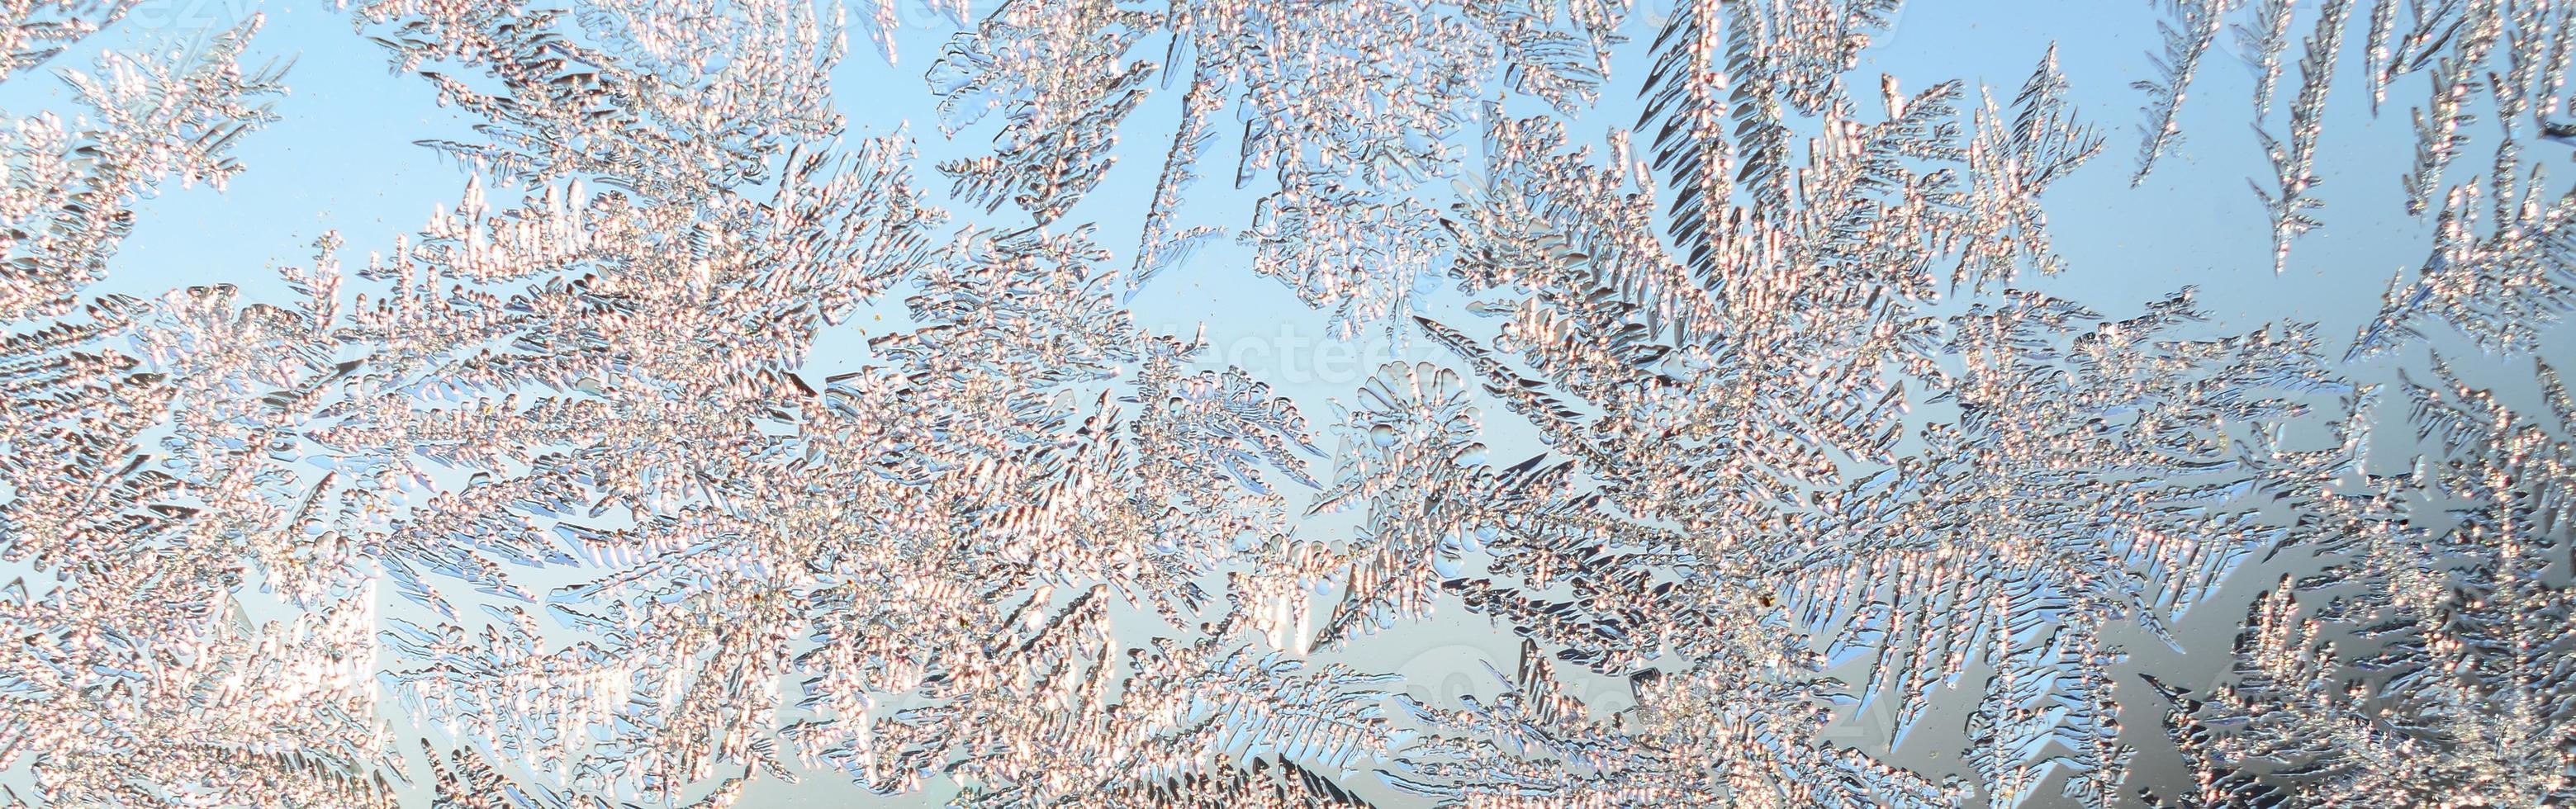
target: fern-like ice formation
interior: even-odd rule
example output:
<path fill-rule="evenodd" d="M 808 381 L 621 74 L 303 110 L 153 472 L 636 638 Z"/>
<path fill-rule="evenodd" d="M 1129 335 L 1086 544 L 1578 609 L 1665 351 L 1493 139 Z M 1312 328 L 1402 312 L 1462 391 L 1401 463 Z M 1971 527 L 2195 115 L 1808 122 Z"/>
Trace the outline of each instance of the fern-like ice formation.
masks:
<path fill-rule="evenodd" d="M 2537 330 L 2570 305 L 2571 268 L 2553 249 L 2559 213 L 2551 197 L 2558 194 L 2532 151 L 2559 149 L 2576 139 L 2565 85 L 2571 50 L 2576 50 L 2576 9 L 2562 3 L 2471 0 L 2375 0 L 2358 24 L 2350 0 L 2317 3 L 2298 63 L 2300 83 L 2288 110 L 2287 135 L 2275 135 L 2269 123 L 2283 77 L 2282 54 L 2302 13 L 2294 0 L 2255 0 L 2236 29 L 2254 78 L 2256 140 L 2276 176 L 2253 184 L 2271 218 L 2275 272 L 2287 268 L 2292 240 L 2321 226 L 2319 153 L 2345 41 L 2360 41 L 2369 112 L 2377 116 L 2391 89 L 2412 74 L 2424 73 L 2428 102 L 2409 113 L 2415 146 L 2407 169 L 2399 179 L 2407 214 L 2436 217 L 2434 254 L 2409 278 L 2401 273 L 2380 316 L 2354 343 L 2355 356 L 2386 350 L 2417 334 L 2426 319 L 2447 321 L 2493 349 L 2528 350 Z M 2176 0 L 2159 26 L 2166 47 L 2154 61 L 2160 76 L 2137 84 L 2150 95 L 2138 182 L 2182 135 L 2179 117 L 2200 62 L 2237 4 L 2231 0 Z M 2494 142 L 2492 159 L 2464 174 L 2458 161 L 2481 136 Z"/>
<path fill-rule="evenodd" d="M 2234 682 L 2209 695 L 2174 688 L 2170 719 L 2198 781 L 2153 797 L 2188 806 L 2392 804 L 2414 806 L 2548 806 L 2576 800 L 2576 710 L 2567 693 L 2576 670 L 2567 623 L 2576 613 L 2576 592 L 2562 578 L 2571 518 L 2576 520 L 2576 453 L 2565 438 L 2576 408 L 2552 367 L 2538 366 L 2543 408 L 2537 416 L 2516 411 L 2494 393 L 2470 387 L 2437 362 L 2435 386 L 2406 385 L 2411 423 L 2429 453 L 2405 473 L 2378 478 L 2334 509 L 2327 538 L 2335 547 L 2336 565 L 2263 596 L 2250 614 Z M 2301 606 L 2291 585 L 2325 599 Z"/>
<path fill-rule="evenodd" d="M 0 795 L 26 805 L 611 806 L 752 804 L 789 781 L 968 806 L 2350 805 L 2576 801 L 2563 560 L 2575 504 L 2569 398 L 2542 359 L 2537 419 L 2436 363 L 2395 432 L 2362 363 L 2461 334 L 2491 354 L 2544 355 L 2576 290 L 2565 226 L 2576 202 L 2543 168 L 2564 144 L 2576 7 L 2551 0 L 2173 0 L 2136 144 L 2102 133 L 2069 49 L 2033 43 L 1998 87 L 1955 75 L 1857 75 L 1902 17 L 1898 0 L 1131 0 L 356 2 L 338 12 L 403 80 L 468 123 L 416 141 L 467 177 L 416 230 L 359 247 L 331 232 L 271 280 L 127 295 L 119 250 L 162 196 L 237 180 L 241 144 L 277 134 L 289 71 L 259 56 L 257 15 L 182 47 L 118 28 L 148 3 L 0 1 L 0 80 L 55 63 L 67 112 L 33 113 L 6 135 L 0 246 Z M 2343 170 L 2331 113 L 2425 73 L 2404 200 L 2432 221 L 2424 254 L 2347 346 L 2303 322 L 2234 322 L 2201 290 L 2102 302 L 2067 280 L 2129 270 L 2060 243 L 2061 185 L 2110 147 L 2139 149 L 2133 185 L 2176 152 L 2186 100 L 2230 29 L 2251 70 L 2263 241 L 2278 276 Z M 1314 391 L 1138 308 L 1184 278 L 1276 295 L 1341 338 L 1388 336 L 1402 358 Z M 1385 656 L 1457 615 L 1515 651 L 1473 668 L 1467 693 L 1435 693 Z M 920 96 L 924 121 L 847 121 L 846 23 L 919 82 L 866 91 Z M 2366 463 L 2395 434 L 2427 460 L 2400 476 Z M 2235 656 L 2214 684 L 2141 662 Z M 2188 633 L 2245 614 L 2232 651 Z M 2251 604 L 2231 591 L 2320 556 Z"/>

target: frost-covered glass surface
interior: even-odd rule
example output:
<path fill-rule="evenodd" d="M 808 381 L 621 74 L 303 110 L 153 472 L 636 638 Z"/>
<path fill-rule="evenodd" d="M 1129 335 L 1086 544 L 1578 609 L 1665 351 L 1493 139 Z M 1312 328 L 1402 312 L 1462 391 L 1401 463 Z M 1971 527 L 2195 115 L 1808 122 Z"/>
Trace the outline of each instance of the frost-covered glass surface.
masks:
<path fill-rule="evenodd" d="M 0 719 L 0 802 L 38 806 L 2067 806 L 2552 806 L 2576 804 L 2576 402 L 2554 368 L 2576 364 L 2565 312 L 2576 305 L 2576 3 L 2569 0 L 847 0 L 0 0 Z"/>

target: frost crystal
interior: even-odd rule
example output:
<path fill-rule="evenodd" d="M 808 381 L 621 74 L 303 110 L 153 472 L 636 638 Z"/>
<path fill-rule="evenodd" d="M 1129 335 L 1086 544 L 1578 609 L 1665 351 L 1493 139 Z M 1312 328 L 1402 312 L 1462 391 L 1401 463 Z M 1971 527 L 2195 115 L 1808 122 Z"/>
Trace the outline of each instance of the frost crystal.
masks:
<path fill-rule="evenodd" d="M 0 102 L 35 105 L 0 142 L 0 797 L 13 806 L 714 806 L 884 798 L 985 806 L 2548 806 L 2576 802 L 2576 601 L 2566 571 L 2576 489 L 2559 315 L 2576 303 L 2576 196 L 2544 169 L 2569 143 L 2576 4 L 2543 0 L 2177 0 L 2162 4 L 2140 137 L 2104 133 L 2100 61 L 2077 32 L 1975 50 L 1896 42 L 1898 0 L 873 0 L 361 0 L 334 12 L 410 91 L 449 110 L 410 143 L 466 176 L 406 233 L 325 232 L 272 277 L 169 267 L 165 222 L 210 255 L 268 244 L 154 214 L 294 168 L 236 159 L 300 124 L 286 64 L 258 14 L 184 34 L 191 16 L 149 3 L 0 0 Z M 2251 89 L 2250 146 L 2269 167 L 2208 284 L 2137 297 L 2098 282 L 2165 267 L 2102 247 L 2118 183 L 2087 184 L 2104 149 L 2138 149 L 2131 185 L 2187 173 L 2192 87 Z M 2376 313 L 2247 299 L 2245 283 L 2301 284 L 2291 260 L 2333 256 L 2340 234 L 2413 257 Z M 2384 234 L 2325 182 L 2384 164 L 2337 137 L 2423 73 Z M 1244 359 L 1237 319 L 1314 327 L 1361 360 L 1347 376 Z M 884 59 L 844 61 L 851 18 Z M 2246 86 L 2202 68 L 2233 54 L 2251 69 Z M 2463 370 L 2476 350 L 2535 371 Z M 1438 642 L 1475 653 L 1423 670 Z"/>
<path fill-rule="evenodd" d="M 2548 365 L 2537 367 L 2546 408 L 2539 418 L 2518 414 L 2489 392 L 2469 388 L 2438 363 L 2439 387 L 2406 386 L 2412 422 L 2432 453 L 2407 474 L 2380 479 L 2333 509 L 2323 536 L 2337 546 L 2338 563 L 2298 587 L 2327 598 L 2306 615 L 2287 587 L 2265 595 L 2249 615 L 2234 684 L 2206 697 L 2167 687 L 2176 704 L 2169 720 L 2199 777 L 2196 785 L 2168 792 L 2171 802 L 2194 806 L 2350 804 L 2546 806 L 2576 799 L 2576 642 L 2564 629 L 2576 615 L 2576 591 L 2563 580 L 2568 531 L 2576 515 L 2576 452 L 2563 436 L 2576 422 L 2576 405 Z"/>

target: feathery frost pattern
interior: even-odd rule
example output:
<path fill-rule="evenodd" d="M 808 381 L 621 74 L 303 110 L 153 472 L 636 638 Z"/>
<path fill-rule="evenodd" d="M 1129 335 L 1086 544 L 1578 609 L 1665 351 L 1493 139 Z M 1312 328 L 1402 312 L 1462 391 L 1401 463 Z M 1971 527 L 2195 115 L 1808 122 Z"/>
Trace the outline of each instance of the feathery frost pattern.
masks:
<path fill-rule="evenodd" d="M 2576 4 L 2558 0 L 2172 0 L 2129 12 L 2158 45 L 2139 77 L 2106 74 L 2098 32 L 2068 30 L 1943 75 L 1897 57 L 1908 18 L 1900 0 L 354 0 L 326 13 L 346 40 L 455 119 L 399 144 L 465 176 L 416 226 L 324 232 L 261 278 L 214 266 L 169 283 L 169 207 L 298 169 L 242 157 L 296 128 L 294 52 L 257 12 L 194 33 L 142 0 L 0 0 L 0 102 L 27 106 L 0 143 L 0 795 L 9 806 L 602 807 L 927 800 L 962 806 L 2552 806 L 2576 803 L 2575 452 L 2562 316 L 2576 300 L 2576 193 L 2548 172 L 2576 143 Z M 2102 251 L 2098 202 L 2243 144 L 2267 169 L 2219 246 L 2228 293 L 2178 284 L 2141 299 L 2084 285 L 2163 269 L 2164 257 Z M 1161 319 L 1194 289 L 1284 323 L 1310 323 L 1366 360 L 1342 378 L 1242 359 L 1209 316 Z M 2375 312 L 2249 306 L 2236 283 L 2350 285 L 2341 237 L 2406 261 Z M 2184 123 L 2233 113 L 2191 95 L 2250 90 L 2250 134 L 2183 140 Z M 1445 632 L 1498 651 L 1439 673 L 1412 665 Z M 2396 188 L 2342 199 L 2343 179 L 2404 164 Z M 2386 110 L 2395 146 L 2372 153 L 2362 128 Z M 2100 124 L 2144 91 L 2142 130 Z M 2196 235 L 2140 231 L 2141 254 Z"/>
<path fill-rule="evenodd" d="M 2180 735 L 2197 783 L 2164 796 L 2175 805 L 2355 804 L 2452 805 L 2471 795 L 2483 805 L 2540 806 L 2576 801 L 2576 704 L 2567 693 L 2576 674 L 2576 649 L 2564 627 L 2576 614 L 2576 592 L 2552 566 L 2564 567 L 2570 518 L 2576 518 L 2576 452 L 2564 437 L 2576 420 L 2576 404 L 2547 363 L 2536 367 L 2545 406 L 2538 416 L 2516 413 L 2490 391 L 2473 389 L 2437 361 L 2435 386 L 2405 385 L 2411 425 L 2426 449 L 2407 472 L 2374 478 L 2357 491 L 2332 495 L 2318 540 L 2332 545 L 2335 563 L 2306 583 L 2289 581 L 2256 602 L 2242 638 L 2236 681 L 2212 695 L 2158 685 L 2174 698 L 2168 724 Z"/>

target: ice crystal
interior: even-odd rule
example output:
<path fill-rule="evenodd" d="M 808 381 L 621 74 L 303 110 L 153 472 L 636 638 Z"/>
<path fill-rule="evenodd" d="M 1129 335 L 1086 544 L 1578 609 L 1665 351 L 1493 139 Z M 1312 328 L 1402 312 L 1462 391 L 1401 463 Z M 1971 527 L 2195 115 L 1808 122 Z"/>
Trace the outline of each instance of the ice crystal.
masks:
<path fill-rule="evenodd" d="M 2355 351 L 2381 351 L 2419 330 L 2419 321 L 2437 317 L 2494 350 L 2528 352 L 2536 333 L 2576 301 L 2576 272 L 2561 244 L 2569 199 L 2546 200 L 2551 188 L 2544 165 L 2526 165 L 2525 149 L 2563 141 L 2567 132 L 2564 87 L 2570 50 L 2576 46 L 2576 10 L 2555 4 L 2477 3 L 2417 10 L 2415 26 L 2392 45 L 2385 24 L 2374 26 L 2372 87 L 2375 94 L 2406 73 L 2428 69 L 2433 99 L 2413 116 L 2418 135 L 2414 167 L 2404 178 L 2409 213 L 2421 214 L 2438 204 L 2435 246 L 2410 285 L 2403 274 L 2395 279 L 2382 314 L 2357 341 Z M 2445 190 L 2441 186 L 2450 164 L 2472 138 L 2470 96 L 2482 84 L 2493 104 L 2494 155 L 2487 176 L 2466 178 Z M 2390 15 L 2383 0 L 2373 20 Z M 2481 211 L 2482 182 L 2489 207 Z"/>
<path fill-rule="evenodd" d="M 1164 70 L 1187 88 L 1136 265 L 1136 283 L 1187 256 L 1191 245 L 1218 232 L 1212 224 L 1185 225 L 1177 212 L 1213 135 L 1210 115 L 1232 100 L 1242 121 L 1233 183 L 1269 188 L 1239 239 L 1256 248 L 1254 272 L 1279 279 L 1311 305 L 1332 308 L 1347 331 L 1403 313 L 1445 258 L 1434 211 L 1412 195 L 1429 178 L 1454 174 L 1457 157 L 1446 143 L 1477 104 L 1478 88 L 1494 80 L 1569 110 L 1595 99 L 1628 4 L 1622 0 L 1409 3 L 1355 0 L 1329 3 L 1178 2 L 1154 11 L 1107 2 L 1007 4 L 955 39 L 929 75 L 947 126 L 965 126 L 999 106 L 1010 116 L 994 154 L 943 165 L 973 200 L 997 207 L 1005 197 L 1046 223 L 1096 185 L 1112 164 L 1114 132 Z M 1147 35 L 1167 41 L 1168 64 L 1147 59 Z"/>
<path fill-rule="evenodd" d="M 2110 800 L 2126 759 L 2109 697 L 2103 625 L 2161 626 L 2205 597 L 2238 558 L 2269 541 L 2258 505 L 2335 466 L 2335 456 L 2280 452 L 2263 436 L 2306 412 L 2302 399 L 2339 386 L 2302 329 L 2199 342 L 2165 336 L 2197 316 L 2184 295 L 2117 323 L 2050 297 L 2015 291 L 1946 319 L 1919 314 L 1942 289 L 1977 294 L 2026 267 L 2054 268 L 2034 196 L 2099 145 L 2067 108 L 2052 54 L 2006 114 L 1989 103 L 1972 138 L 1955 123 L 1955 84 L 1887 98 L 1888 121 L 1861 124 L 1837 91 L 1809 102 L 1825 115 L 1802 170 L 1744 198 L 1706 197 L 1676 216 L 1677 240 L 1703 243 L 1711 272 L 1696 277 L 1637 235 L 1656 206 L 1631 168 L 1554 155 L 1563 137 L 1549 121 L 1498 121 L 1489 137 L 1495 182 L 1457 217 L 1468 289 L 1535 288 L 1537 295 L 1483 307 L 1508 319 L 1490 345 L 1436 320 L 1422 326 L 1569 458 L 1463 475 L 1447 457 L 1477 454 L 1445 376 L 1400 420 L 1372 408 L 1353 423 L 1402 437 L 1439 423 L 1450 437 L 1376 467 L 1366 449 L 1350 472 L 1396 479 L 1389 488 L 1337 485 L 1373 494 L 1368 540 L 1385 553 L 1419 557 L 1441 542 L 1485 549 L 1496 577 L 1443 581 L 1468 603 L 1603 674 L 1632 675 L 1663 654 L 1680 656 L 1698 688 L 1732 695 L 1771 680 L 1838 695 L 1801 640 L 1739 665 L 1725 661 L 1788 633 L 1875 660 L 1853 699 L 1899 698 L 1898 735 L 1920 722 L 1938 684 L 1957 684 L 1971 662 L 1993 666 L 1986 703 L 1968 729 L 1985 795 L 2017 804 L 2054 768 L 2072 771 L 2064 792 L 2095 806 Z M 1826 751 L 1779 745 L 1794 733 L 1695 739 L 1689 748 L 1757 770 L 1677 788 L 1706 800 L 1864 803 L 1940 793 L 1855 762 L 1837 791 L 1814 781 Z M 1380 584 L 1401 568 L 1382 557 L 1354 563 L 1352 599 L 1375 592 L 1375 615 L 1425 603 L 1433 574 L 1416 566 L 1413 584 Z M 1956 412 L 1944 423 L 1906 421 L 1906 384 Z M 1741 717 L 1751 710 L 1723 701 L 1665 710 Z M 2020 502 L 1996 478 L 2047 489 L 2043 503 Z M 1604 483 L 1593 495 L 1568 489 L 1574 466 Z M 1737 144 L 1723 139 L 1672 146 L 1727 156 Z M 1963 164 L 1950 171 L 1911 171 L 1906 160 Z M 1571 601 L 1538 596 L 1559 581 L 1581 595 Z M 1525 786 L 1503 794 L 1530 798 L 1555 787 Z"/>
<path fill-rule="evenodd" d="M 2539 418 L 2518 413 L 2487 391 L 2472 389 L 2437 363 L 2438 387 L 2407 386 L 2413 424 L 2430 452 L 2411 473 L 2380 479 L 2336 509 L 2325 538 L 2337 548 L 2338 563 L 2304 582 L 2287 582 L 2255 604 L 2241 639 L 2235 682 L 2207 696 L 2168 686 L 2176 705 L 2168 722 L 2199 777 L 2196 785 L 2153 795 L 2184 806 L 2343 805 L 2365 801 L 2428 806 L 2553 806 L 2576 798 L 2576 708 L 2567 697 L 2576 662 L 2565 626 L 2576 613 L 2576 596 L 2552 561 L 2565 559 L 2569 521 L 2576 516 L 2576 455 L 2564 435 L 2576 421 L 2576 407 L 2550 366 L 2537 367 L 2546 409 Z M 2331 599 L 2304 611 L 2292 585 Z"/>
<path fill-rule="evenodd" d="M 0 79 L 48 60 L 73 43 L 98 32 L 102 27 L 113 23 L 141 1 L 137 0 L 9 0 L 0 6 L 0 49 L 7 53 L 0 57 Z"/>
<path fill-rule="evenodd" d="M 2142 183 L 2166 151 L 2180 138 L 2182 131 L 2178 119 L 2192 82 L 2198 76 L 2200 63 L 2224 29 L 2227 16 L 2237 7 L 2237 0 L 2166 0 L 2172 20 L 2159 22 L 2157 30 L 2164 44 L 2160 56 L 2153 57 L 2158 76 L 2138 81 L 2134 87 L 2148 94 L 2137 168 L 2131 182 Z M 2269 97 L 2271 62 L 2277 49 L 2267 41 L 2276 37 L 2268 30 L 2284 23 L 2289 12 L 2279 0 L 2268 0 L 2260 15 L 2269 24 L 2258 22 L 2264 32 L 2256 35 L 2256 62 L 2265 75 L 2257 94 L 2259 109 Z"/>
<path fill-rule="evenodd" d="M 2257 183 L 2256 190 L 2272 216 L 2275 273 L 2285 270 L 2292 239 L 2320 224 L 2302 211 L 2321 206 L 2321 202 L 2308 193 L 2321 179 L 2314 173 L 2318 142 L 2322 134 L 2322 116 L 2352 4 L 2349 0 L 2330 0 L 2321 6 L 2313 34 L 2307 39 L 2300 62 L 2301 87 L 2290 109 L 2290 129 L 2287 144 L 2258 126 L 2258 137 L 2276 172 L 2276 190 L 2266 191 Z M 2281 35 L 2278 31 L 2292 15 L 2285 0 L 2273 0 L 2264 4 L 2264 14 L 2274 19 L 2275 32 L 2263 46 L 2267 59 L 2276 60 Z M 2257 95 L 2257 119 L 2268 117 L 2273 83 L 2277 77 L 2277 64 L 2271 64 Z"/>
<path fill-rule="evenodd" d="M 2271 217 L 2276 273 L 2287 268 L 2293 240 L 2325 224 L 2312 212 L 2321 207 L 2318 150 L 2344 42 L 2354 33 L 2362 37 L 2369 108 L 2376 115 L 2390 88 L 2411 74 L 2425 73 L 2428 101 L 2409 113 L 2415 141 L 2408 169 L 2400 178 L 2407 214 L 2435 216 L 2436 242 L 2422 266 L 2395 278 L 2381 313 L 2352 344 L 2353 358 L 2389 350 L 2421 334 L 2427 320 L 2446 322 L 2494 351 L 2530 352 L 2538 330 L 2576 302 L 2576 278 L 2561 243 L 2565 201 L 2529 151 L 2563 145 L 2575 134 L 2564 89 L 2571 51 L 2576 53 L 2576 8 L 2552 2 L 2408 2 L 2373 1 L 2363 32 L 2349 32 L 2353 2 L 2321 2 L 2299 61 L 2301 81 L 2282 137 L 2269 130 L 2281 59 L 2295 16 L 2294 0 L 2257 0 L 2238 31 L 2256 76 L 2254 102 L 2257 139 L 2276 176 L 2253 184 Z M 2172 4 L 2172 21 L 2159 24 L 2167 47 L 2156 63 L 2163 76 L 2137 85 L 2150 93 L 2148 133 L 2141 147 L 2139 182 L 2180 135 L 2179 115 L 2199 61 L 2236 5 L 2232 0 L 2181 0 Z M 2495 142 L 2485 173 L 2462 176 L 2453 166 L 2481 136 Z"/>
<path fill-rule="evenodd" d="M 385 745 L 374 715 L 371 599 L 351 543 L 337 530 L 354 506 L 331 495 L 332 476 L 287 473 L 269 463 L 313 405 L 296 391 L 338 376 L 326 323 L 308 312 L 241 304 L 231 286 L 192 287 L 153 302 L 114 294 L 75 304 L 131 229 L 134 196 L 170 180 L 219 182 L 238 168 L 226 152 L 239 134 L 270 120 L 255 100 L 276 91 L 275 73 L 238 66 L 256 19 L 172 59 L 101 55 L 97 70 L 62 74 L 95 119 L 25 118 L 10 151 L 10 269 L 0 309 L 23 328 L 0 343 L 0 375 L 11 397 L 0 422 L 1 553 L 39 573 L 0 587 L 0 622 L 12 639 L 0 670 L 0 767 L 26 767 L 41 798 L 66 805 L 199 801 L 315 806 L 385 802 Z M 292 622 L 250 622 L 237 593 L 253 580 L 310 613 Z M 289 277 L 318 301 L 332 298 L 331 279 Z"/>
<path fill-rule="evenodd" d="M 2324 129 L 2419 72 L 2432 94 L 2414 117 L 2402 206 L 2424 220 L 2427 258 L 2347 345 L 2190 287 L 2110 301 L 2070 281 L 2121 268 L 2051 226 L 2069 182 L 2108 148 L 2077 45 L 2035 40 L 1996 87 L 1977 72 L 1857 75 L 1901 20 L 1897 0 L 366 0 L 337 11 L 394 78 L 462 122 L 414 142 L 465 176 L 407 233 L 322 235 L 273 278 L 130 295 L 121 249 L 162 196 L 255 177 L 234 156 L 286 126 L 271 106 L 287 88 L 283 63 L 254 56 L 261 18 L 203 31 L 192 45 L 120 31 L 146 4 L 0 1 L 7 103 L 47 105 L 29 68 L 90 61 L 58 72 L 62 110 L 20 117 L 0 148 L 0 794 L 39 805 L 727 806 L 790 782 L 965 806 L 1694 806 L 2558 804 L 2575 800 L 2565 559 L 2576 500 L 2564 389 L 2535 359 L 2540 419 L 2434 360 L 2432 386 L 2399 386 L 2412 432 L 2384 411 L 2368 358 L 2446 349 L 2446 324 L 2477 349 L 2544 356 L 2576 299 L 2575 200 L 2543 170 L 2564 121 L 2576 7 L 2550 0 L 2174 0 L 2164 10 L 2132 186 L 2174 160 L 2191 89 L 2230 29 L 2251 73 L 2259 248 L 2229 260 L 2293 283 L 2292 245 L 2322 229 L 2341 152 Z M 1390 337 L 1359 374 L 1320 382 L 1235 359 L 1209 328 L 1157 324 L 1183 277 L 1223 291 L 1274 278 L 1283 318 L 1310 316 L 1338 339 Z M 1386 661 L 1447 627 L 1515 647 L 1451 692 Z M 853 124 L 850 19 L 911 79 L 867 89 L 867 104 L 918 95 L 919 129 L 896 113 Z M 2247 609 L 2230 651 L 2191 636 L 2246 606 L 2250 579 L 2283 583 Z M 2215 681 L 2160 667 L 2175 659 L 2234 661 Z M 2400 475 L 2364 450 L 2397 444 L 2424 460 Z M 2163 710 L 2169 739 L 2122 724 Z"/>

